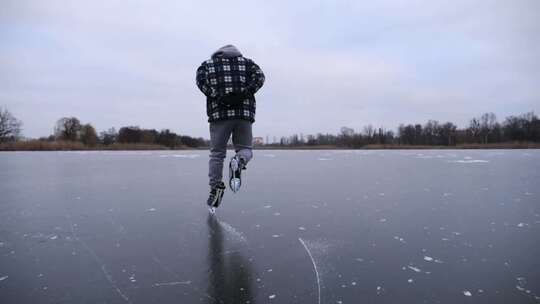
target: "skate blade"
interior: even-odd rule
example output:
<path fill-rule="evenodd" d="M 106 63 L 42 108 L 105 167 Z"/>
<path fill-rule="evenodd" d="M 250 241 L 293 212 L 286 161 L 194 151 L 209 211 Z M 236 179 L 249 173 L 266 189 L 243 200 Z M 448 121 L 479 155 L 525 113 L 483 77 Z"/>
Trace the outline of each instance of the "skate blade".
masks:
<path fill-rule="evenodd" d="M 230 167 L 232 170 L 233 171 L 237 171 L 239 166 L 238 162 L 236 158 L 232 158 L 230 162 Z"/>
<path fill-rule="evenodd" d="M 241 180 L 237 178 L 233 178 L 232 180 L 231 178 L 230 184 L 231 190 L 235 193 L 239 191 L 241 184 Z"/>

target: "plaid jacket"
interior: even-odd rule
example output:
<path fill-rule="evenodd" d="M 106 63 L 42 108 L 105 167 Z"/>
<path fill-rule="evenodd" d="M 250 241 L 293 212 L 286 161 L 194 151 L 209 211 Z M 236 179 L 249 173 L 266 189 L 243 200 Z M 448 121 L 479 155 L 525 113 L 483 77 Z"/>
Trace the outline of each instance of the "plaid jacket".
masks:
<path fill-rule="evenodd" d="M 263 85 L 265 78 L 263 73 L 259 66 L 250 59 L 240 56 L 228 58 L 217 56 L 203 62 L 197 70 L 196 77 L 196 82 L 198 87 L 207 98 L 206 108 L 207 107 L 208 122 L 231 119 L 245 119 L 254 123 L 255 119 L 256 101 L 254 95 Z M 231 93 L 241 97 L 242 100 L 236 105 L 229 105 L 224 102 L 224 97 Z"/>

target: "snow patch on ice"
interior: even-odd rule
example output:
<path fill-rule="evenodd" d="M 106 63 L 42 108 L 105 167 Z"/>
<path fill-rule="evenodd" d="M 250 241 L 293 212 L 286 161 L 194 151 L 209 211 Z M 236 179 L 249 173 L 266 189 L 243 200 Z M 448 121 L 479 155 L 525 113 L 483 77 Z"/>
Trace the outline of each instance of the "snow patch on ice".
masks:
<path fill-rule="evenodd" d="M 466 159 L 464 160 L 459 160 L 451 161 L 449 162 L 458 163 L 489 163 L 489 161 L 488 160 L 472 159 Z"/>
<path fill-rule="evenodd" d="M 394 236 L 394 239 L 399 241 L 403 243 L 406 243 L 404 239 L 404 238 L 398 236 Z"/>
<path fill-rule="evenodd" d="M 472 294 L 470 291 L 466 290 L 464 290 L 463 293 L 464 295 L 469 297 L 473 295 Z"/>
<path fill-rule="evenodd" d="M 528 295 L 533 297 L 537 300 L 540 300 L 540 297 L 536 294 L 531 291 L 531 290 L 526 288 L 527 281 L 525 277 L 516 277 L 517 282 L 516 289 Z"/>
<path fill-rule="evenodd" d="M 438 263 L 444 263 L 441 260 L 432 258 L 433 257 L 428 256 L 424 256 L 424 260 L 426 261 Z"/>
<path fill-rule="evenodd" d="M 0 276 L 0 281 L 2 281 L 6 280 L 9 276 L 2 276 L 1 278 Z"/>
<path fill-rule="evenodd" d="M 167 154 L 165 155 L 160 155 L 160 157 L 166 158 L 166 157 L 183 158 L 192 159 L 200 157 L 200 155 L 198 154 L 170 154 L 172 155 Z"/>

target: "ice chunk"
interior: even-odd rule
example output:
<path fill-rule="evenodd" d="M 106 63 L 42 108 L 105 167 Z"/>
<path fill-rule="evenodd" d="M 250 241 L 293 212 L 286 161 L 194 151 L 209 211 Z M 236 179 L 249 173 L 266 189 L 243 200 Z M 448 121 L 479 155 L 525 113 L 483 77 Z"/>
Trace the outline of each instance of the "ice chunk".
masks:
<path fill-rule="evenodd" d="M 417 268 L 418 267 L 410 266 L 411 265 L 407 266 L 408 268 L 416 272 L 421 272 L 421 269 Z"/>

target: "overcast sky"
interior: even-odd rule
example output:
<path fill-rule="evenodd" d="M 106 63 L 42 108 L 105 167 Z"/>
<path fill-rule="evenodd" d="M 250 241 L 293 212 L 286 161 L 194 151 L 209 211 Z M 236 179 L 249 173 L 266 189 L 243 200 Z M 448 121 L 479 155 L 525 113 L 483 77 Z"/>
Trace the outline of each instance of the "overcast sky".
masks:
<path fill-rule="evenodd" d="M 225 44 L 234 44 L 248 57 L 254 59 L 266 73 L 266 83 L 257 96 L 257 113 L 254 136 L 278 136 L 294 134 L 337 133 L 343 125 L 359 131 L 367 124 L 392 129 L 403 123 L 424 123 L 429 119 L 454 122 L 460 127 L 466 126 L 470 118 L 493 111 L 501 122 L 505 116 L 540 110 L 540 0 L 466 1 L 316 1 L 312 0 L 286 1 L 177 1 L 54 1 L 1 0 L 0 5 L 0 106 L 6 107 L 24 123 L 24 135 L 30 137 L 51 135 L 55 121 L 64 116 L 76 116 L 84 123 L 91 123 L 100 131 L 113 127 L 137 125 L 143 128 L 168 128 L 178 133 L 209 138 L 204 97 L 195 86 L 195 69 L 215 50 Z"/>

